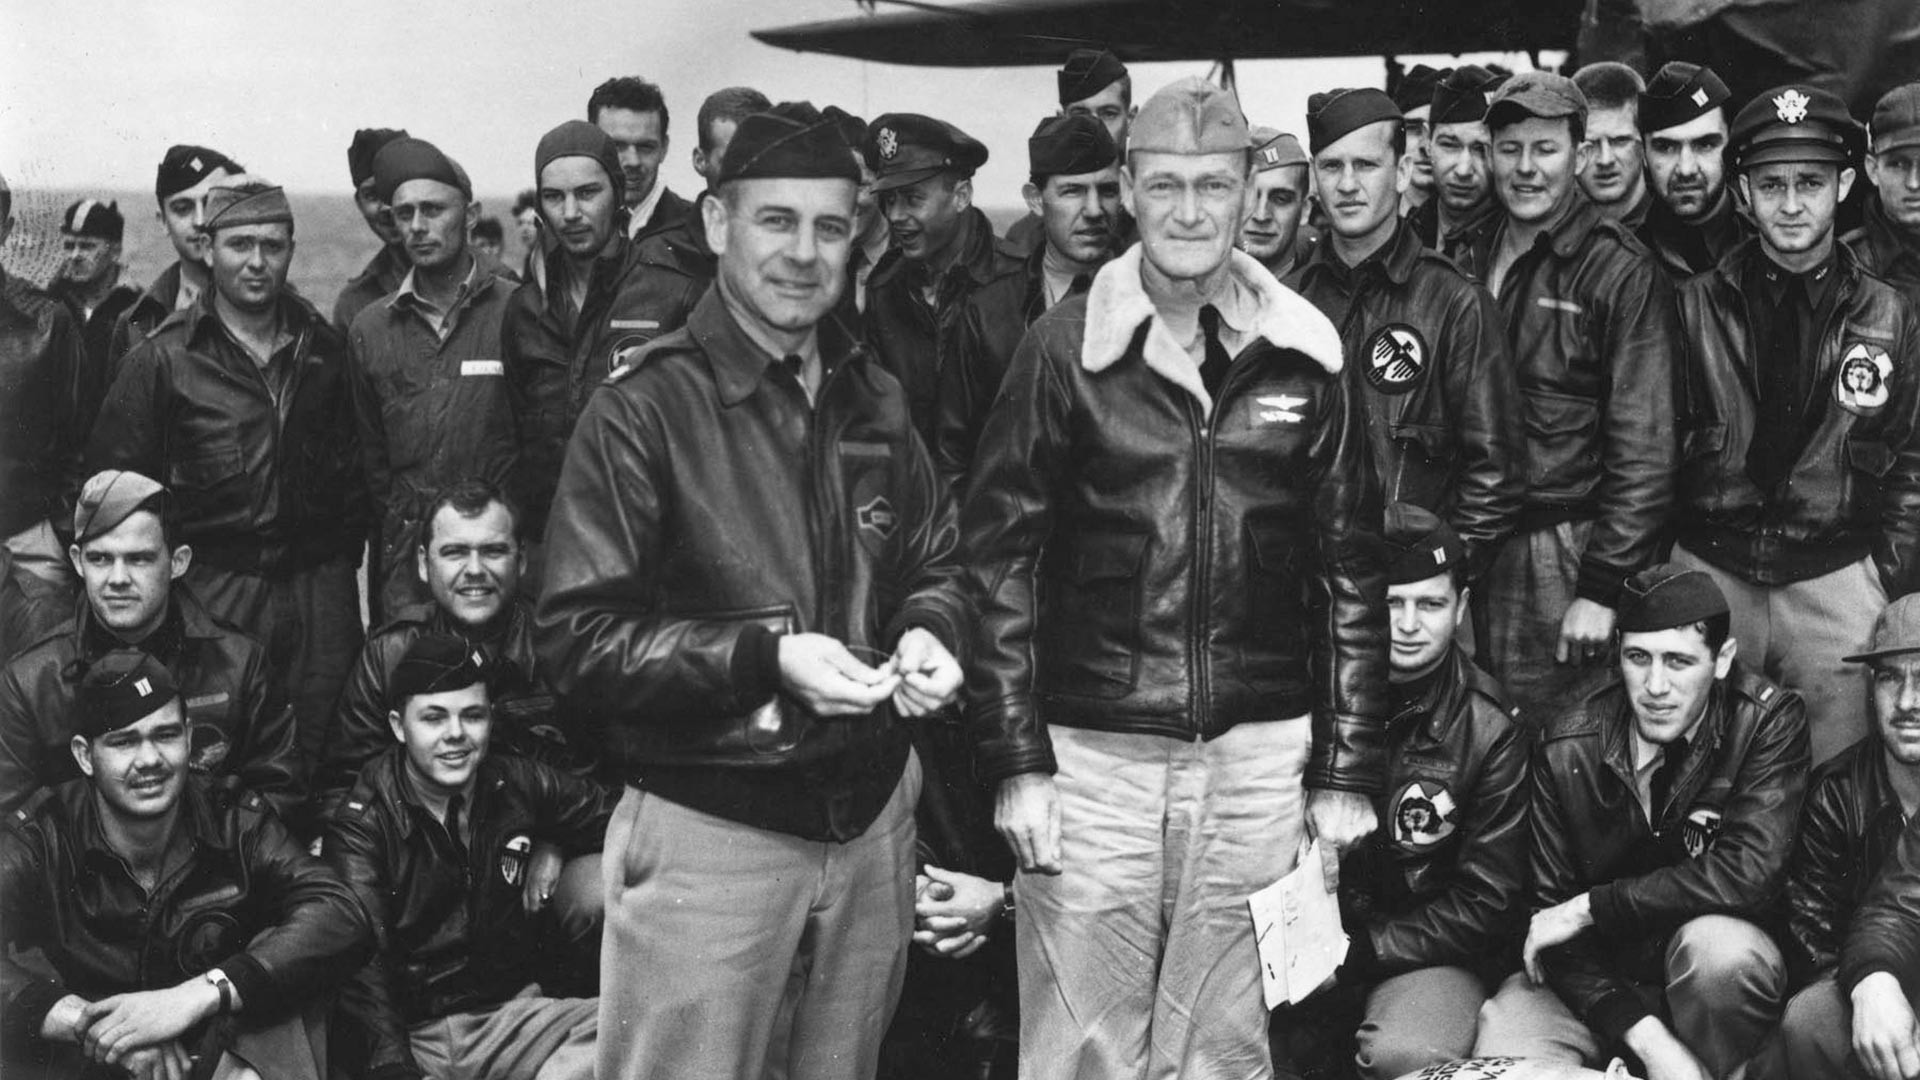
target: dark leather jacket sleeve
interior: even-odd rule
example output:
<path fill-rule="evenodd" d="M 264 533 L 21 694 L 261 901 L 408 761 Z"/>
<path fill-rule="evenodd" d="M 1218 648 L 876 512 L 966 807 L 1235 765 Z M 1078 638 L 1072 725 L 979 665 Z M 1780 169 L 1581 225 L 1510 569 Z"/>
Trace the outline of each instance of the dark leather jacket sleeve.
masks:
<path fill-rule="evenodd" d="M 10 830 L 0 830 L 0 1042 L 13 1049 L 39 1045 L 40 1029 L 47 1013 L 67 992 L 63 981 L 43 968 L 28 968 L 15 953 L 16 943 L 23 949 L 47 935 L 47 918 L 55 908 L 47 888 L 47 873 L 24 838 Z"/>
<path fill-rule="evenodd" d="M 1920 374 L 1920 311 L 1909 308 L 1910 317 L 1905 322 L 1898 355 L 1905 359 L 1908 378 L 1894 380 L 1895 407 L 1906 421 L 1898 427 L 1900 438 L 1883 481 L 1880 514 L 1882 529 L 1872 553 L 1888 596 L 1898 598 L 1920 587 L 1920 385 L 1916 385 L 1915 374 Z"/>
<path fill-rule="evenodd" d="M 395 915 L 387 901 L 395 886 L 387 874 L 374 816 L 346 814 L 330 818 L 324 843 L 324 855 L 371 915 L 378 934 L 374 956 L 342 990 L 338 1005 L 343 1018 L 366 1049 L 364 1068 L 367 1076 L 424 1076 L 414 1057 L 388 965 L 388 929 Z"/>
<path fill-rule="evenodd" d="M 1457 305 L 1451 327 L 1448 398 L 1461 404 L 1454 418 L 1459 427 L 1453 438 L 1461 456 L 1449 520 L 1468 547 L 1475 579 L 1490 566 L 1497 551 L 1514 527 L 1525 493 L 1524 445 L 1517 418 L 1520 403 L 1510 351 L 1497 307 L 1482 289 L 1471 289 L 1472 301 Z"/>
<path fill-rule="evenodd" d="M 349 342 L 347 378 L 361 453 L 361 460 L 372 504 L 383 513 L 393 506 L 392 469 L 379 401 L 370 383 L 366 358 L 368 347 L 365 331 L 355 328 L 346 331 Z"/>
<path fill-rule="evenodd" d="M 1920 985 L 1920 818 L 1906 827 L 1897 846 L 1853 917 L 1841 954 L 1838 978 L 1840 989 L 1847 994 L 1867 975 L 1883 971 L 1894 975 L 1908 993 Z"/>
<path fill-rule="evenodd" d="M 29 695 L 14 664 L 0 670 L 0 812 L 11 811 L 41 786 L 40 775 L 42 738 L 34 722 Z"/>
<path fill-rule="evenodd" d="M 1823 771 L 1809 791 L 1795 844 L 1787 884 L 1791 940 L 1788 959 L 1800 982 L 1806 982 L 1837 965 L 1847 926 L 1840 915 L 1851 907 L 1858 888 L 1855 878 L 1858 872 L 1848 855 L 1852 844 L 1842 785 L 1835 781 L 1845 774 Z"/>
<path fill-rule="evenodd" d="M 243 1002 L 243 1014 L 254 1017 L 281 1015 L 311 999 L 315 992 L 341 983 L 368 959 L 375 937 L 368 913 L 351 889 L 325 864 L 308 853 L 272 814 L 263 814 L 258 825 L 243 836 L 252 876 L 261 895 L 281 910 L 280 922 L 254 938 L 243 951 L 217 965 L 228 975 Z"/>
<path fill-rule="evenodd" d="M 87 469 L 119 468 L 137 472 L 163 482 L 171 475 L 166 468 L 163 424 L 166 418 L 158 403 L 166 396 L 164 385 L 165 372 L 152 337 L 136 343 L 122 360 L 101 409 L 86 452 Z"/>
<path fill-rule="evenodd" d="M 235 749 L 238 760 L 232 770 L 244 787 L 261 795 L 283 819 L 298 824 L 307 810 L 311 764 L 298 743 L 292 704 L 281 695 L 269 675 L 265 650 L 259 650 L 242 678 L 248 716 L 246 740 Z"/>
<path fill-rule="evenodd" d="M 412 639 L 377 631 L 370 635 L 346 678 L 336 709 L 334 724 L 313 775 L 322 818 L 329 818 L 340 799 L 352 788 L 360 769 L 393 742 L 387 719 L 386 673 L 391 671 Z"/>

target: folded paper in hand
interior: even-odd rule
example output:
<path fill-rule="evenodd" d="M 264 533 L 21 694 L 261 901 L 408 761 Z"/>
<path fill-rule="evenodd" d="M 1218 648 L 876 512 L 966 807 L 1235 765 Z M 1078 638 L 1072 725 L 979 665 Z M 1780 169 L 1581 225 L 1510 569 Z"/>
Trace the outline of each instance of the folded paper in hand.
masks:
<path fill-rule="evenodd" d="M 1336 895 L 1328 892 L 1319 841 L 1315 841 L 1300 858 L 1295 870 L 1248 897 L 1248 904 L 1254 923 L 1262 972 L 1262 983 L 1266 1005 L 1269 1011 L 1282 1003 L 1301 1003 L 1331 976 L 1345 957 L 1350 939 L 1342 928 Z"/>

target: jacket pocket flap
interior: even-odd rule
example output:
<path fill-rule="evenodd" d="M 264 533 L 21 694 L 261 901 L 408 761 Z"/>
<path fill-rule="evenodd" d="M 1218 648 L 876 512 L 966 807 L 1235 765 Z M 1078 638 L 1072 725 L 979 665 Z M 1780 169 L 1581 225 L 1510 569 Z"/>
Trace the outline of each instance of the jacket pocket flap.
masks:
<path fill-rule="evenodd" d="M 1598 402 L 1586 398 L 1540 391 L 1523 391 L 1525 425 L 1528 430 L 1541 435 L 1571 434 L 1591 429 L 1597 425 L 1599 414 Z"/>
<path fill-rule="evenodd" d="M 1687 429 L 1682 436 L 1682 456 L 1687 459 L 1717 453 L 1725 448 L 1727 425 L 1723 423 L 1708 423 L 1696 425 Z"/>
<path fill-rule="evenodd" d="M 1254 560 L 1262 570 L 1271 573 L 1284 573 L 1294 562 L 1298 539 L 1292 534 L 1272 528 L 1262 529 L 1248 526 L 1247 536 Z"/>
<path fill-rule="evenodd" d="M 1109 534 L 1089 537 L 1078 547 L 1070 569 L 1070 580 L 1077 582 L 1116 578 L 1124 579 L 1136 576 L 1143 559 L 1149 537 L 1144 534 Z"/>
<path fill-rule="evenodd" d="M 1411 442 L 1419 446 L 1429 458 L 1442 456 L 1450 447 L 1452 440 L 1451 432 L 1445 426 L 1404 421 L 1391 422 L 1390 433 L 1392 438 Z"/>
<path fill-rule="evenodd" d="M 203 487 L 212 486 L 243 471 L 241 448 L 236 444 L 228 443 L 201 448 L 176 460 L 171 469 L 175 482 L 189 487 Z"/>
<path fill-rule="evenodd" d="M 1875 476 L 1882 476 L 1892 467 L 1894 454 L 1885 442 L 1870 440 L 1853 440 L 1848 442 L 1848 457 L 1851 464 L 1856 468 Z"/>

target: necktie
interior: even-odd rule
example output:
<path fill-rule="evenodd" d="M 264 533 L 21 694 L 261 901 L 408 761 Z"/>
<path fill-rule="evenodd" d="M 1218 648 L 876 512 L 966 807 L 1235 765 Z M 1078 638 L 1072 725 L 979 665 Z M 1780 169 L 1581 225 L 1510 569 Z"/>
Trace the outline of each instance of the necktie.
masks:
<path fill-rule="evenodd" d="M 462 820 L 463 796 L 455 795 L 449 800 L 446 822 L 446 827 L 455 849 L 464 863 L 467 858 L 467 846 L 464 836 L 464 829 Z"/>
<path fill-rule="evenodd" d="M 786 372 L 798 383 L 804 384 L 803 374 L 804 370 L 804 361 L 799 355 L 789 354 L 782 358 L 781 363 Z"/>
<path fill-rule="evenodd" d="M 1673 788 L 1679 777 L 1689 750 L 1687 739 L 1679 738 L 1663 748 L 1661 761 L 1653 773 L 1650 784 L 1650 818 L 1657 824 L 1662 818 L 1673 793 Z"/>
<path fill-rule="evenodd" d="M 1759 417 L 1747 459 L 1750 477 L 1763 492 L 1771 492 L 1784 480 L 1802 448 L 1801 425 L 1808 395 L 1802 384 L 1811 359 L 1802 356 L 1801 326 L 1804 286 L 1798 275 L 1787 275 L 1783 295 L 1774 307 L 1766 329 L 1767 338 L 1758 352 L 1761 369 L 1756 373 L 1759 392 Z"/>
<path fill-rule="evenodd" d="M 1091 282 L 1091 276 L 1087 274 L 1077 274 L 1072 279 L 1067 293 L 1068 297 L 1084 294 L 1089 290 Z"/>
<path fill-rule="evenodd" d="M 1217 308 L 1212 305 L 1205 305 L 1199 311 L 1199 321 L 1205 341 L 1203 362 L 1200 371 L 1203 383 L 1210 397 L 1217 401 L 1232 360 L 1220 337 L 1221 316 Z"/>

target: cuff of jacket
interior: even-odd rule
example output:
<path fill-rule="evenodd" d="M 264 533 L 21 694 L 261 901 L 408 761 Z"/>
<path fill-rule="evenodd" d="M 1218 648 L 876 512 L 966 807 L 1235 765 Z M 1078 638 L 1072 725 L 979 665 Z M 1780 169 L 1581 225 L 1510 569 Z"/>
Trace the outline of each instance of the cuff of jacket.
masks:
<path fill-rule="evenodd" d="M 946 614 L 931 607 L 909 605 L 891 619 L 884 630 L 882 639 L 890 651 L 897 646 L 899 639 L 909 630 L 915 627 L 925 629 L 939 640 L 958 663 L 965 664 L 964 637 L 960 629 Z"/>
<path fill-rule="evenodd" d="M 34 979 L 13 995 L 0 1019 L 0 1037 L 8 1046 L 27 1047 L 41 1044 L 40 1032 L 48 1013 L 68 992 L 61 984 L 49 979 Z"/>
<path fill-rule="evenodd" d="M 1836 983 L 1841 993 L 1849 998 L 1856 985 L 1867 977 L 1877 973 L 1883 972 L 1893 975 L 1906 989 L 1906 982 L 1900 978 L 1900 973 L 1895 964 L 1888 959 L 1875 957 L 1865 959 L 1861 962 L 1850 964 L 1843 959 L 1836 973 Z"/>
<path fill-rule="evenodd" d="M 1346 985 L 1364 985 L 1373 981 L 1378 959 L 1378 954 L 1371 926 L 1361 926 L 1358 933 L 1351 935 L 1349 949 L 1339 969 L 1339 981 Z"/>
<path fill-rule="evenodd" d="M 1653 1014 L 1644 1001 L 1630 990 L 1621 989 L 1609 991 L 1599 998 L 1587 1012 L 1587 1023 L 1608 1045 L 1617 1046 L 1621 1044 L 1627 1031 L 1642 1019 Z"/>
<path fill-rule="evenodd" d="M 1624 910 L 1618 880 L 1593 886 L 1588 893 L 1593 930 L 1600 935 L 1613 935 L 1622 930 L 1629 928 L 1629 914 Z"/>
<path fill-rule="evenodd" d="M 1372 796 L 1383 794 L 1386 784 L 1385 725 L 1377 720 L 1353 714 L 1335 713 L 1327 729 L 1315 722 L 1313 744 L 1302 785 L 1309 790 L 1341 791 Z M 1331 733 L 1323 742 L 1321 737 L 1323 730 Z"/>
<path fill-rule="evenodd" d="M 250 1016 L 258 1016 L 276 1011 L 281 996 L 275 982 L 260 962 L 243 950 L 214 965 L 226 975 L 237 994 L 240 1009 Z"/>
<path fill-rule="evenodd" d="M 987 732 L 975 738 L 975 770 L 981 783 L 990 787 L 1011 776 L 1036 772 L 1054 774 L 1058 769 L 1044 723 L 1035 714 L 1030 698 L 1015 696 L 971 709 L 968 722 L 975 732 Z"/>
<path fill-rule="evenodd" d="M 736 693 L 747 708 L 757 707 L 778 691 L 781 683 L 779 660 L 779 643 L 781 635 L 756 623 L 749 623 L 743 627 L 735 642 L 730 664 L 730 677 Z"/>
<path fill-rule="evenodd" d="M 1613 567 L 1583 561 L 1579 567 L 1576 585 L 1576 598 L 1589 600 L 1612 609 L 1617 606 L 1620 593 L 1628 573 Z"/>

